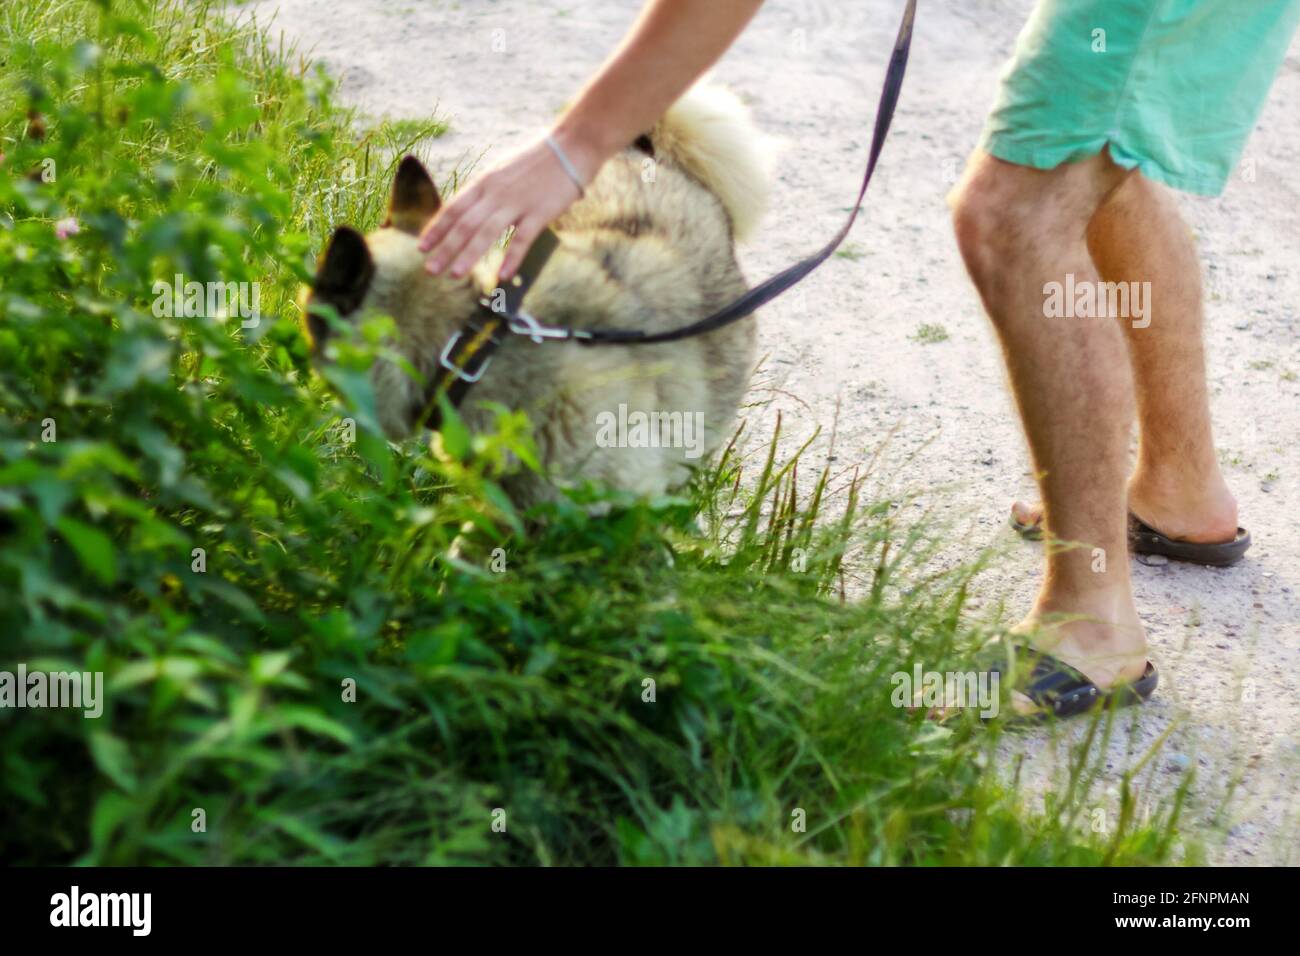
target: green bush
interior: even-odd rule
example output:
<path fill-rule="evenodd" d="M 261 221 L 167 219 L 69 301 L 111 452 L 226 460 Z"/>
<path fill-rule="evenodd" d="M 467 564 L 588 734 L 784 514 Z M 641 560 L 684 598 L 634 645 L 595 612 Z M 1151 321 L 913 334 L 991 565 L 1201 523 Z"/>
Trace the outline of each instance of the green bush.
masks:
<path fill-rule="evenodd" d="M 0 711 L 0 857 L 10 863 L 1031 863 L 1158 862 L 1174 845 L 1173 817 L 1097 837 L 1079 825 L 1088 800 L 1082 783 L 1038 813 L 988 770 L 997 736 L 965 718 L 940 728 L 890 705 L 889 673 L 962 660 L 988 635 L 962 619 L 965 586 L 976 567 L 922 576 L 927 539 L 896 524 L 890 504 L 859 505 L 855 485 L 843 520 L 818 520 L 828 478 L 799 485 L 796 453 L 783 460 L 774 442 L 755 476 L 733 450 L 682 500 L 613 504 L 603 519 L 575 503 L 530 516 L 516 514 L 495 483 L 511 454 L 529 459 L 525 422 L 502 410 L 495 434 L 470 436 L 453 421 L 438 443 L 392 446 L 381 437 L 364 373 L 378 337 L 353 341 L 325 382 L 311 367 L 293 299 L 331 225 L 376 221 L 395 155 L 441 127 L 397 124 L 366 132 L 332 103 L 330 82 L 273 50 L 255 26 L 233 27 L 204 5 L 137 2 L 4 7 L 0 205 L 0 667 L 104 672 L 107 692 L 102 718 L 64 710 Z M 259 283 L 261 319 L 155 315 L 156 285 L 185 280 Z M 839 599 L 847 549 L 867 579 L 861 600 Z"/>

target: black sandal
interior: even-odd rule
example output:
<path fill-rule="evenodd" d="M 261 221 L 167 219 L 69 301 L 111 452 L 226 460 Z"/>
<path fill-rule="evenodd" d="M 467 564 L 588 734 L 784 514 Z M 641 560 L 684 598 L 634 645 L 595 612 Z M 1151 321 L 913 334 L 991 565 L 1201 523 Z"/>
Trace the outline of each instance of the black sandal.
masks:
<path fill-rule="evenodd" d="M 1252 543 L 1250 534 L 1246 529 L 1238 527 L 1234 541 L 1218 543 L 1198 543 L 1175 540 L 1164 535 L 1130 513 L 1128 534 L 1131 549 L 1138 554 L 1160 555 L 1176 560 L 1210 566 L 1224 567 L 1232 565 L 1241 560 Z"/>
<path fill-rule="evenodd" d="M 1143 675 L 1135 681 L 1118 685 L 1108 690 L 1102 690 L 1075 668 L 1052 656 L 1021 643 L 1012 643 L 1010 647 L 1016 659 L 1014 665 L 1016 682 L 1012 688 L 1028 697 L 1039 709 L 1035 714 L 1015 715 L 1014 720 L 1042 720 L 1049 717 L 1064 718 L 1080 715 L 1101 706 L 1122 707 L 1142 703 L 1150 698 L 1158 685 L 1158 673 L 1149 660 Z M 988 672 L 1002 675 L 1007 663 L 1005 659 L 992 665 Z"/>
<path fill-rule="evenodd" d="M 1136 554 L 1160 555 L 1175 560 L 1208 566 L 1227 567 L 1241 560 L 1252 543 L 1251 535 L 1246 529 L 1238 527 L 1234 541 L 1217 543 L 1200 543 L 1181 541 L 1167 537 L 1130 513 L 1128 535 L 1130 549 Z M 1017 520 L 1013 514 L 1010 519 L 1011 526 L 1024 540 L 1039 541 L 1043 536 L 1041 522 L 1023 523 Z"/>

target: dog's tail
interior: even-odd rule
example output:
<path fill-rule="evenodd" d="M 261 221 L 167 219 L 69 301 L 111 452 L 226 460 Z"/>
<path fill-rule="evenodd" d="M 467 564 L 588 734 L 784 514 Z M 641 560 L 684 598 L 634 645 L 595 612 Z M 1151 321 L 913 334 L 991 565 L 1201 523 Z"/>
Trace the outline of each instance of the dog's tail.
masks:
<path fill-rule="evenodd" d="M 721 87 L 701 84 L 693 88 L 671 107 L 652 132 L 651 137 L 657 155 L 671 158 L 718 196 L 731 218 L 735 237 L 739 241 L 751 234 L 766 210 L 769 198 L 773 151 L 772 141 L 757 129 L 747 109 L 733 93 Z"/>

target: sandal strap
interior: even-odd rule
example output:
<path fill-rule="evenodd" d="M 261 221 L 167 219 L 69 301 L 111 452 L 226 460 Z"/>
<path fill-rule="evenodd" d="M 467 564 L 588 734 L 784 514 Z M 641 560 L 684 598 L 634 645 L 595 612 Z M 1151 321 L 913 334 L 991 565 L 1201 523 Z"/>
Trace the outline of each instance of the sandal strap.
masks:
<path fill-rule="evenodd" d="M 1038 706 L 1052 707 L 1055 701 L 1072 692 L 1096 686 L 1077 669 L 1053 656 L 1022 643 L 1012 643 L 1010 647 L 1017 660 L 1017 665 L 1026 667 L 1028 672 L 1022 683 L 1018 683 L 1014 689 L 1023 694 Z M 1002 674 L 1004 662 L 997 662 L 989 669 Z"/>

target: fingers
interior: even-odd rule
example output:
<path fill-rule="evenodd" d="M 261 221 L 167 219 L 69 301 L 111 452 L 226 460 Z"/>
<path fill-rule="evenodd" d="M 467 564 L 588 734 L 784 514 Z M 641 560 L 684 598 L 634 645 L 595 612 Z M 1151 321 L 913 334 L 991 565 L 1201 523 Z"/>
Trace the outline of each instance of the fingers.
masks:
<path fill-rule="evenodd" d="M 467 212 L 471 210 L 484 197 L 481 183 L 476 183 L 463 193 L 456 196 L 435 215 L 426 226 L 420 237 L 418 249 L 424 253 L 428 253 L 440 244 L 449 232 Z"/>
<path fill-rule="evenodd" d="M 499 273 L 499 281 L 504 282 L 512 279 L 533 243 L 542 230 L 539 220 L 532 218 L 527 218 L 517 225 Z"/>
<path fill-rule="evenodd" d="M 465 241 L 474 234 L 484 218 L 491 213 L 494 203 L 489 200 L 491 180 L 491 175 L 482 177 L 463 192 L 456 196 L 430 221 L 420 239 L 419 250 L 428 255 L 427 270 L 434 275 L 441 274 L 463 246 Z"/>
<path fill-rule="evenodd" d="M 466 202 L 463 209 L 450 216 L 451 222 L 443 228 L 443 233 L 435 245 L 431 245 L 428 266 L 428 272 L 436 275 L 441 274 L 454 261 L 471 239 L 475 236 L 486 220 L 494 211 L 491 203 L 484 198 L 475 201 L 468 197 L 470 201 Z"/>
<path fill-rule="evenodd" d="M 470 271 L 474 265 L 493 244 L 515 217 L 511 211 L 499 211 L 481 220 L 474 232 L 468 236 L 455 258 L 450 269 L 450 276 L 454 279 L 460 279 Z M 451 235 L 455 235 L 455 229 Z"/>
<path fill-rule="evenodd" d="M 419 238 L 419 250 L 423 253 L 427 253 L 440 243 L 457 220 L 458 216 L 458 210 L 454 210 L 449 206 L 444 206 L 426 225 Z"/>
<path fill-rule="evenodd" d="M 582 193 L 558 165 L 545 142 L 540 141 L 469 185 L 435 216 L 420 236 L 419 248 L 427 257 L 426 270 L 436 276 L 448 271 L 451 278 L 462 279 L 508 226 L 515 225 L 516 234 L 503 260 L 499 276 L 504 281 L 515 275 L 530 247 L 546 224 L 564 212 Z"/>

